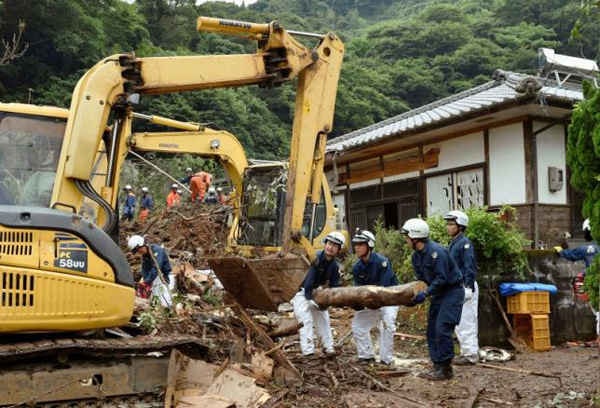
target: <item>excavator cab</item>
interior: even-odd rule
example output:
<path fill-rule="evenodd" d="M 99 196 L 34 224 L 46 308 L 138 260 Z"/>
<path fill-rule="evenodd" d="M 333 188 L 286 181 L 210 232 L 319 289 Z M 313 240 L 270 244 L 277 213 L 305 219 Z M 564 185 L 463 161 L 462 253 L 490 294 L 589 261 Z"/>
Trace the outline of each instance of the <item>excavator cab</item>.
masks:
<path fill-rule="evenodd" d="M 61 148 L 66 124 L 66 117 L 57 117 L 38 115 L 27 115 L 11 112 L 0 112 L 0 204 L 9 205 L 24 205 L 49 208 Z"/>

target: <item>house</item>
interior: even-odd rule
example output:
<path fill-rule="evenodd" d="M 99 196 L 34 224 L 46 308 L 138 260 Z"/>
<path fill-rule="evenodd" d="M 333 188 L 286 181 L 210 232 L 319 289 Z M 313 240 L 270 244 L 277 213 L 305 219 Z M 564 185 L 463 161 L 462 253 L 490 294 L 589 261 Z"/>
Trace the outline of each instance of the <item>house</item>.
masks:
<path fill-rule="evenodd" d="M 508 203 L 517 209 L 519 224 L 529 239 L 541 246 L 555 244 L 563 232 L 579 233 L 581 224 L 581 197 L 568 183 L 569 176 L 566 160 L 567 129 L 574 104 L 583 99 L 581 81 L 594 78 L 599 69 L 594 61 L 555 54 L 553 50 L 541 49 L 539 53 L 540 69 L 536 76 L 497 70 L 489 82 L 330 140 L 327 144 L 326 171 L 340 213 L 344 214 L 350 231 L 357 227 L 370 228 L 379 217 L 389 227 L 399 227 L 405 219 L 419 215 L 427 216 L 456 208 L 463 209 L 475 206 L 487 206 L 493 211 Z"/>

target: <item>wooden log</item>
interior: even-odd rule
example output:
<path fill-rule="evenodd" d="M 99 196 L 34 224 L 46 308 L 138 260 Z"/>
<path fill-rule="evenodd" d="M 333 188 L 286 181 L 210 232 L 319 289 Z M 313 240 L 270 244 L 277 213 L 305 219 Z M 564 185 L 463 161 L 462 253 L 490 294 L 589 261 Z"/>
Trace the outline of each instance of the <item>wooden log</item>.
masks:
<path fill-rule="evenodd" d="M 372 309 L 376 309 L 383 306 L 398 305 L 403 305 L 407 306 L 411 305 L 412 299 L 418 292 L 426 290 L 427 286 L 425 282 L 420 281 L 416 281 L 401 285 L 385 287 L 370 285 L 350 287 L 326 288 L 320 288 L 313 291 L 313 299 L 320 307 L 337 306 L 366 307 Z"/>
<path fill-rule="evenodd" d="M 300 328 L 303 327 L 303 323 L 298 322 L 295 318 L 285 318 L 280 322 L 278 326 L 268 333 L 271 338 L 290 336 L 289 335 L 297 334 Z"/>

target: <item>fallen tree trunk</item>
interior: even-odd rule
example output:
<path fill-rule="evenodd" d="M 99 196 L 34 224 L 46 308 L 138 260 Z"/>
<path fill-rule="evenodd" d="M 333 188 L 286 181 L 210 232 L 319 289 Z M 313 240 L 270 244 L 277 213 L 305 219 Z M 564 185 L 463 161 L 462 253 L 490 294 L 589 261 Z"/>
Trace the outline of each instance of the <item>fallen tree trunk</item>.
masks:
<path fill-rule="evenodd" d="M 336 306 L 367 307 L 371 309 L 375 309 L 383 306 L 400 305 L 410 306 L 413 298 L 418 292 L 426 290 L 427 286 L 425 282 L 419 281 L 416 281 L 405 284 L 395 286 L 385 287 L 370 285 L 351 287 L 344 287 L 320 289 L 313 290 L 313 299 L 321 307 Z"/>

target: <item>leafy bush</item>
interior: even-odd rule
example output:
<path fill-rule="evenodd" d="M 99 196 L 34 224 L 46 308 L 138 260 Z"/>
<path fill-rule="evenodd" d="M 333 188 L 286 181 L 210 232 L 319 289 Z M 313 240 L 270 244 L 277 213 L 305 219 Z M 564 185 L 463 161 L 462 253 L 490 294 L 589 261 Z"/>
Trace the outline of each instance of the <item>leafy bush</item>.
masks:
<path fill-rule="evenodd" d="M 523 248 L 529 245 L 529 241 L 524 238 L 515 221 L 515 212 L 514 208 L 506 206 L 498 213 L 487 212 L 487 208 L 473 208 L 466 211 L 470 221 L 466 234 L 473 243 L 476 253 L 478 268 L 478 282 L 487 286 L 494 285 L 505 277 L 517 275 L 523 278 L 530 269 Z M 376 251 L 383 254 L 389 258 L 396 274 L 401 283 L 414 280 L 414 273 L 411 263 L 412 250 L 406 245 L 404 237 L 398 230 L 386 229 L 379 220 L 375 226 L 374 231 L 376 235 Z M 449 245 L 450 239 L 446 231 L 446 223 L 442 216 L 438 215 L 426 219 L 430 229 L 430 238 L 444 246 Z M 346 270 L 351 272 L 351 266 L 357 259 L 353 256 L 345 261 Z"/>

